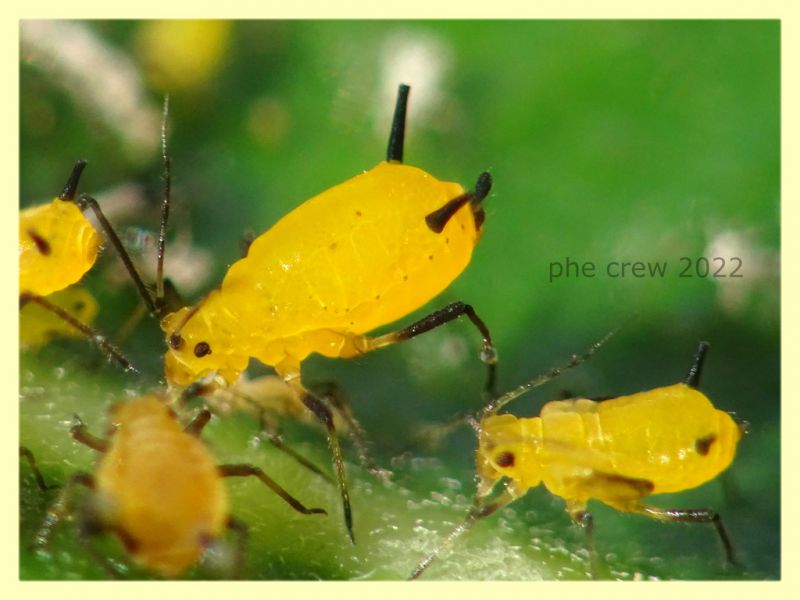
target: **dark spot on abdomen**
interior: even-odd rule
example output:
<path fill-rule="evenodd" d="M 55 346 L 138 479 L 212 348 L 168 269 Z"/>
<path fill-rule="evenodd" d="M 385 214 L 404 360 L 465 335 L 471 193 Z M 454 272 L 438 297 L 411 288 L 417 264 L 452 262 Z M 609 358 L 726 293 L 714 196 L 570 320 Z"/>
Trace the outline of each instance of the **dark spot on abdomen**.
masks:
<path fill-rule="evenodd" d="M 710 451 L 711 445 L 716 441 L 717 437 L 715 434 L 710 434 L 696 440 L 695 441 L 695 449 L 699 455 L 704 456 L 708 455 Z"/>

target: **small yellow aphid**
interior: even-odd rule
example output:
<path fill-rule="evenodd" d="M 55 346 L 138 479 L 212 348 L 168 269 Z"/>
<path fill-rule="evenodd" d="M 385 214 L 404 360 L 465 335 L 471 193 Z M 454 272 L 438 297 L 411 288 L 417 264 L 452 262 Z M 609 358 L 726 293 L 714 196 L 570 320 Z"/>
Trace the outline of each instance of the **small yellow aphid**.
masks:
<path fill-rule="evenodd" d="M 477 460 L 478 485 L 474 506 L 463 523 L 454 529 L 439 548 L 420 563 L 410 578 L 418 578 L 443 547 L 467 530 L 477 519 L 487 516 L 523 495 L 531 488 L 543 483 L 549 492 L 564 499 L 569 515 L 591 535 L 593 521 L 586 502 L 596 499 L 620 511 L 638 513 L 658 520 L 714 523 L 730 563 L 735 562 L 733 548 L 719 515 L 710 509 L 665 509 L 647 505 L 643 500 L 651 494 L 674 493 L 693 488 L 713 479 L 731 464 L 738 443 L 744 432 L 744 424 L 735 422 L 731 415 L 715 408 L 707 397 L 697 389 L 707 344 L 702 341 L 687 376 L 683 382 L 630 395 L 600 401 L 578 398 L 548 402 L 536 418 L 518 418 L 509 414 L 494 414 L 504 405 L 525 392 L 546 382 L 564 369 L 556 369 L 490 402 L 480 414 Z M 574 358 L 565 368 L 573 367 L 589 357 L 604 342 L 599 342 L 585 355 Z M 502 490 L 492 501 L 487 500 L 503 481 Z M 590 548 L 595 573 L 594 554 Z"/>
<path fill-rule="evenodd" d="M 101 235 L 83 214 L 84 209 L 91 208 L 130 271 L 132 267 L 119 239 L 94 199 L 84 194 L 76 200 L 76 193 L 81 175 L 87 163 L 81 159 L 75 165 L 62 192 L 49 203 L 20 211 L 18 253 L 19 257 L 21 328 L 20 335 L 24 345 L 31 346 L 46 342 L 55 334 L 85 335 L 121 364 L 127 370 L 135 370 L 129 361 L 101 335 L 87 324 L 97 312 L 96 303 L 86 290 L 74 291 L 69 287 L 79 281 L 95 264 L 102 239 Z M 144 285 L 133 271 L 134 281 L 144 290 Z M 45 310 L 50 314 L 46 317 L 42 316 Z M 62 291 L 61 297 L 53 296 Z"/>
<path fill-rule="evenodd" d="M 137 55 L 143 65 L 145 74 L 150 82 L 159 89 L 180 92 L 192 92 L 214 80 L 230 46 L 232 22 L 227 20 L 199 19 L 180 19 L 178 20 L 153 20 L 141 22 L 135 34 L 134 43 Z"/>
<path fill-rule="evenodd" d="M 90 270 L 95 263 L 102 238 L 73 200 L 81 173 L 87 163 L 78 160 L 62 194 L 49 203 L 25 209 L 20 212 L 19 229 L 20 293 L 48 296 L 77 282 Z"/>
<path fill-rule="evenodd" d="M 29 303 L 19 312 L 20 322 L 20 345 L 25 348 L 33 348 L 46 344 L 56 337 L 81 337 L 85 333 L 77 329 L 58 315 L 36 303 Z M 94 297 L 84 288 L 78 285 L 74 285 L 52 294 L 48 298 L 49 302 L 67 312 L 81 322 L 87 324 L 93 321 L 98 312 L 98 304 Z"/>
<path fill-rule="evenodd" d="M 82 160 L 77 161 L 61 194 L 49 203 L 23 210 L 20 214 L 19 252 L 20 268 L 20 310 L 25 312 L 32 304 L 48 311 L 74 330 L 79 331 L 99 346 L 128 371 L 135 371 L 133 365 L 104 337 L 59 303 L 49 300 L 47 296 L 64 289 L 81 279 L 95 264 L 102 237 L 82 213 L 89 208 L 117 253 L 149 312 L 159 318 L 166 313 L 167 295 L 163 273 L 164 254 L 170 190 L 170 161 L 166 150 L 168 98 L 165 96 L 162 125 L 162 152 L 165 186 L 157 260 L 157 274 L 156 293 L 152 295 L 143 281 L 116 232 L 105 216 L 96 200 L 87 194 L 76 195 L 80 177 L 87 163 Z M 33 319 L 21 317 L 24 325 Z M 35 331 L 32 336 L 42 338 Z M 23 339 L 28 334 L 21 332 Z"/>
<path fill-rule="evenodd" d="M 349 501 L 342 457 L 330 408 L 301 383 L 301 363 L 312 353 L 341 358 L 354 357 L 413 337 L 466 314 L 479 330 L 483 339 L 482 359 L 489 365 L 489 386 L 492 380 L 495 355 L 489 332 L 470 305 L 458 301 L 400 330 L 373 338 L 366 333 L 409 314 L 439 294 L 464 270 L 480 237 L 484 214 L 480 204 L 490 191 L 491 176 L 481 173 L 474 192 L 466 192 L 459 184 L 441 181 L 420 169 L 402 164 L 406 106 L 409 86 L 400 85 L 386 159 L 370 170 L 307 200 L 251 243 L 247 256 L 231 266 L 220 287 L 196 305 L 168 315 L 161 322 L 169 348 L 165 357 L 165 373 L 170 384 L 187 385 L 214 372 L 232 384 L 253 357 L 275 369 L 296 391 L 307 409 L 326 426 L 339 482 L 348 533 L 353 538 Z"/>
<path fill-rule="evenodd" d="M 75 439 L 103 453 L 93 476 L 86 473 L 76 473 L 66 485 L 58 502 L 53 506 L 37 537 L 37 545 L 42 548 L 47 544 L 57 523 L 68 509 L 68 501 L 78 483 L 93 490 L 88 507 L 88 521 L 80 534 L 83 543 L 91 533 L 113 532 L 118 536 L 135 563 L 164 577 L 176 578 L 197 561 L 205 548 L 230 528 L 240 534 L 239 554 L 235 568 L 238 576 L 247 532 L 246 526 L 229 515 L 229 500 L 221 478 L 233 476 L 255 476 L 299 512 L 306 514 L 327 514 L 323 509 L 307 508 L 255 466 L 244 464 L 217 465 L 209 450 L 198 437 L 211 416 L 205 409 L 186 427 L 181 426 L 175 414 L 158 394 L 151 394 L 115 405 L 110 412 L 110 431 L 108 440 L 95 437 L 79 422 L 69 430 Z M 104 565 L 112 576 L 120 575 L 104 560 Z"/>

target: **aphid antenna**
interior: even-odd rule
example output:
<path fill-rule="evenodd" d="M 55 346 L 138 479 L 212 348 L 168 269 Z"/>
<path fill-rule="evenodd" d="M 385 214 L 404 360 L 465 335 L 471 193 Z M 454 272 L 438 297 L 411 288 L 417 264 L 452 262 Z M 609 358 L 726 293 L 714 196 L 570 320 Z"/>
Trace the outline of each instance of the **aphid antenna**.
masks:
<path fill-rule="evenodd" d="M 406 84 L 399 84 L 397 99 L 387 149 L 387 162 L 403 163 L 404 140 L 406 123 L 407 103 L 410 90 L 410 86 Z"/>
<path fill-rule="evenodd" d="M 582 354 L 572 356 L 568 362 L 527 382 L 492 400 L 484 406 L 478 414 L 478 422 L 496 413 L 508 403 L 525 393 L 539 387 L 560 375 L 564 372 L 585 362 L 591 358 L 599 348 L 603 346 L 610 338 L 618 332 L 622 324 L 621 324 L 610 331 L 601 339 L 593 344 Z"/>
<path fill-rule="evenodd" d="M 466 518 L 450 532 L 444 540 L 424 559 L 419 564 L 408 579 L 415 580 L 419 578 L 422 574 L 439 554 L 470 529 L 479 519 L 489 516 L 497 510 L 508 503 L 508 501 L 501 499 L 486 505 L 481 505 L 477 498 Z"/>
<path fill-rule="evenodd" d="M 165 306 L 164 271 L 164 260 L 166 244 L 167 226 L 169 216 L 171 193 L 171 159 L 167 151 L 167 124 L 169 109 L 169 97 L 167 93 L 164 98 L 161 128 L 161 148 L 162 152 L 164 189 L 162 203 L 161 221 L 158 245 L 155 304 L 159 317 L 163 313 Z"/>
<path fill-rule="evenodd" d="M 690 387 L 695 389 L 699 387 L 700 380 L 706 354 L 710 344 L 706 341 L 700 341 L 691 366 L 684 381 L 685 384 Z"/>

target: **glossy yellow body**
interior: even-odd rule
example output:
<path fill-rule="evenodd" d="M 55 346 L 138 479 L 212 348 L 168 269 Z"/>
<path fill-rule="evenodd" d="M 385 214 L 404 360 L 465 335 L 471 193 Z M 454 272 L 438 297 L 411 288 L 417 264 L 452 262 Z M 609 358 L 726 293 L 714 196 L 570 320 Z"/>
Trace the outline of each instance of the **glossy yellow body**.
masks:
<path fill-rule="evenodd" d="M 41 296 L 47 296 L 77 282 L 95 263 L 102 237 L 73 202 L 56 198 L 50 203 L 26 209 L 20 212 L 19 233 L 20 293 L 30 293 Z"/>
<path fill-rule="evenodd" d="M 85 334 L 52 312 L 33 302 L 26 304 L 19 312 L 20 326 L 20 344 L 24 347 L 35 347 L 48 343 L 53 337 L 83 337 Z M 99 309 L 97 302 L 91 294 L 84 288 L 76 284 L 63 290 L 53 293 L 47 298 L 50 303 L 61 308 L 83 323 L 91 323 L 97 314 Z"/>
<path fill-rule="evenodd" d="M 113 431 L 108 450 L 103 456 L 96 472 L 96 507 L 104 525 L 120 534 L 135 562 L 166 577 L 175 577 L 195 562 L 202 552 L 204 543 L 222 533 L 228 518 L 228 498 L 215 462 L 208 448 L 196 437 L 183 431 L 173 412 L 155 395 L 146 396 L 117 405 L 111 415 Z"/>
<path fill-rule="evenodd" d="M 314 352 L 331 357 L 350 357 L 366 351 L 364 333 L 405 316 L 439 294 L 466 268 L 480 233 L 469 203 L 459 210 L 439 235 L 426 226 L 425 217 L 465 191 L 459 184 L 440 181 L 418 168 L 384 161 L 371 170 L 319 194 L 292 211 L 251 244 L 247 257 L 232 265 L 219 290 L 211 292 L 187 322 L 188 307 L 168 316 L 161 322 L 168 340 L 178 327 L 185 342 L 180 349 L 169 348 L 165 359 L 167 380 L 171 383 L 186 384 L 215 371 L 231 384 L 247 366 L 250 356 L 274 367 L 284 378 L 299 375 L 299 363 Z M 198 342 L 207 342 L 212 352 L 199 358 L 193 351 Z"/>
<path fill-rule="evenodd" d="M 696 487 L 714 478 L 729 466 L 734 457 L 741 430 L 728 413 L 715 409 L 707 397 L 697 390 L 682 383 L 600 402 L 584 399 L 574 399 L 550 402 L 543 407 L 539 418 L 518 418 L 508 414 L 488 417 L 483 421 L 477 458 L 477 468 L 480 479 L 478 495 L 486 495 L 503 475 L 511 480 L 512 494 L 521 496 L 530 488 L 543 483 L 550 492 L 565 499 L 570 510 L 582 509 L 591 497 L 622 511 L 637 511 L 641 506 L 640 499 L 649 494 L 676 492 Z"/>

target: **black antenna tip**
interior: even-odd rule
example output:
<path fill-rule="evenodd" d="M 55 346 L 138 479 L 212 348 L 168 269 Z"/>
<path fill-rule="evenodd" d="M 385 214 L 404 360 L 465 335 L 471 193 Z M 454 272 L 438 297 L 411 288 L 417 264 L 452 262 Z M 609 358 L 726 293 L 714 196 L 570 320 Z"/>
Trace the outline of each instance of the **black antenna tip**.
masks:
<path fill-rule="evenodd" d="M 58 195 L 61 200 L 69 201 L 74 200 L 81 175 L 88 162 L 81 159 L 76 162 L 62 192 Z"/>
<path fill-rule="evenodd" d="M 406 84 L 399 84 L 397 98 L 387 150 L 387 162 L 403 163 L 404 138 L 408 96 L 410 91 L 410 86 Z"/>

